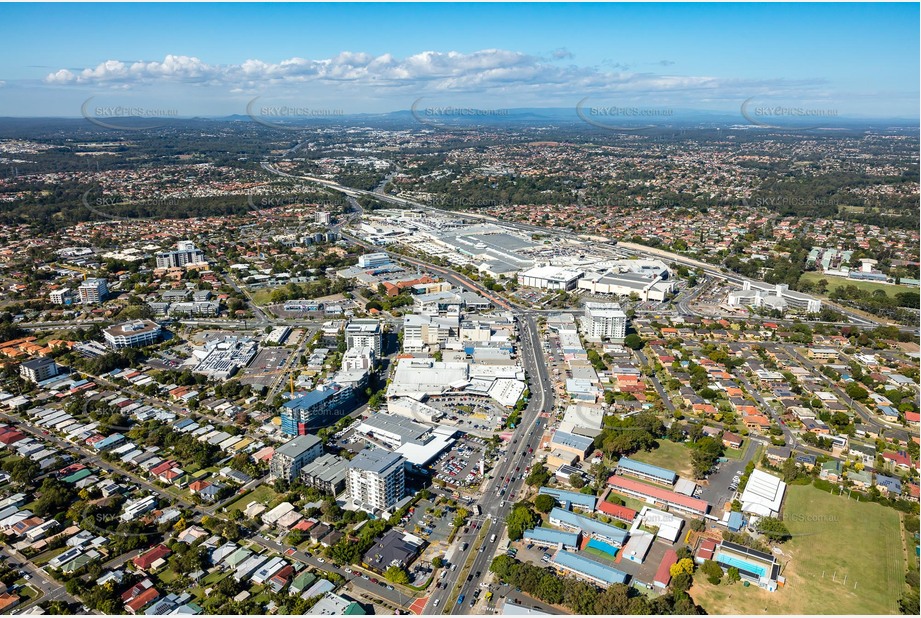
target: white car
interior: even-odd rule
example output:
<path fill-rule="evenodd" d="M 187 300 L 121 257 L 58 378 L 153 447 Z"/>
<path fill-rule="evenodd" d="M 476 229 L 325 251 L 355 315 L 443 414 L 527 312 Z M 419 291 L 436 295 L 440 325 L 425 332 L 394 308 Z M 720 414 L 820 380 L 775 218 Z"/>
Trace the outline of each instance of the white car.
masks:
<path fill-rule="evenodd" d="M 317 560 L 321 563 L 325 563 L 325 559 L 322 557 L 318 557 Z"/>
<path fill-rule="evenodd" d="M 440 603 L 440 599 L 436 599 L 434 602 L 433 607 L 438 607 L 439 603 Z"/>

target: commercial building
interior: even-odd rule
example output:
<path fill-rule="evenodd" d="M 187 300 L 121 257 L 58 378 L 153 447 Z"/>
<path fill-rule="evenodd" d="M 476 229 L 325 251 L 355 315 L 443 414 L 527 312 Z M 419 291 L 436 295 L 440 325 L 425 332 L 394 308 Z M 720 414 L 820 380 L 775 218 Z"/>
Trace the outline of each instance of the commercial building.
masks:
<path fill-rule="evenodd" d="M 578 281 L 583 275 L 583 271 L 571 270 L 553 266 L 538 266 L 526 271 L 518 273 L 517 278 L 519 284 L 524 286 L 550 290 L 566 291 L 575 289 Z"/>
<path fill-rule="evenodd" d="M 370 348 L 376 357 L 380 357 L 382 345 L 382 331 L 380 322 L 376 320 L 360 319 L 354 319 L 349 321 L 345 329 L 346 343 L 348 348 Z"/>
<path fill-rule="evenodd" d="M 401 455 L 376 448 L 370 448 L 362 451 L 349 462 L 347 484 L 351 501 L 356 507 L 369 511 L 386 511 L 402 499 L 405 489 L 405 460 Z"/>
<path fill-rule="evenodd" d="M 52 358 L 46 357 L 40 357 L 22 363 L 19 368 L 19 372 L 21 377 L 34 383 L 41 382 L 59 374 L 59 367 Z"/>
<path fill-rule="evenodd" d="M 559 450 L 574 455 L 580 459 L 584 459 L 587 454 L 593 450 L 594 446 L 594 440 L 586 436 L 582 436 L 557 430 L 553 435 L 550 442 L 550 448 L 553 450 Z"/>
<path fill-rule="evenodd" d="M 107 280 L 102 278 L 88 278 L 82 282 L 78 289 L 78 293 L 81 303 L 88 304 L 98 304 L 102 302 L 108 294 Z"/>
<path fill-rule="evenodd" d="M 379 539 L 362 557 L 362 562 L 366 567 L 381 573 L 385 572 L 389 567 L 394 566 L 405 568 L 409 566 L 419 553 L 424 544 L 422 539 L 411 534 L 394 529 L 390 530 Z"/>
<path fill-rule="evenodd" d="M 678 475 L 674 472 L 667 469 L 631 459 L 627 457 L 621 457 L 617 464 L 616 473 L 619 474 L 632 476 L 664 485 L 673 486 L 678 479 Z"/>
<path fill-rule="evenodd" d="M 178 241 L 176 250 L 159 253 L 155 256 L 157 268 L 168 268 L 183 267 L 189 264 L 197 264 L 206 262 L 203 251 L 196 248 L 193 242 L 189 241 Z"/>
<path fill-rule="evenodd" d="M 598 340 L 623 340 L 626 335 L 627 316 L 618 303 L 587 302 L 585 306 L 583 320 L 586 335 L 589 339 Z"/>
<path fill-rule="evenodd" d="M 272 476 L 277 479 L 283 479 L 289 482 L 297 477 L 302 468 L 323 454 L 323 444 L 315 435 L 299 435 L 282 446 L 275 449 L 270 464 L 270 471 Z"/>
<path fill-rule="evenodd" d="M 127 322 L 111 326 L 103 330 L 103 335 L 108 346 L 114 349 L 121 349 L 129 347 L 140 347 L 156 343 L 160 338 L 162 331 L 160 325 L 153 321 L 144 319 Z"/>
<path fill-rule="evenodd" d="M 358 257 L 358 266 L 362 268 L 368 268 L 366 269 L 376 268 L 390 264 L 391 260 L 387 253 L 380 252 L 376 253 L 373 253 L 362 255 Z"/>
<path fill-rule="evenodd" d="M 222 339 L 209 341 L 203 350 L 195 355 L 203 355 L 202 359 L 196 366 L 193 371 L 217 380 L 225 380 L 236 374 L 238 370 L 245 367 L 251 362 L 258 352 L 258 344 L 253 340 L 246 337 L 229 336 Z"/>

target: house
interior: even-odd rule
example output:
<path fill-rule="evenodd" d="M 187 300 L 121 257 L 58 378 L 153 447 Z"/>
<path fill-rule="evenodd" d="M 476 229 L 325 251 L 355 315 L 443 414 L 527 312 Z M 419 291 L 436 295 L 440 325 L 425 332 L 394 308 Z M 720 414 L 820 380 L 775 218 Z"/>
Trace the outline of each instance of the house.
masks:
<path fill-rule="evenodd" d="M 780 466 L 791 456 L 792 452 L 789 447 L 773 447 L 767 449 L 766 454 L 767 459 L 775 466 Z"/>
<path fill-rule="evenodd" d="M 731 432 L 724 432 L 722 436 L 722 441 L 723 445 L 727 448 L 737 449 L 741 448 L 743 442 L 743 438 Z"/>
<path fill-rule="evenodd" d="M 160 594 L 156 588 L 151 587 L 145 590 L 127 602 L 124 603 L 125 610 L 129 613 L 136 614 L 146 606 L 154 602 L 160 598 Z"/>
<path fill-rule="evenodd" d="M 133 563 L 140 571 L 147 571 L 152 568 L 156 568 L 157 563 L 161 560 L 164 560 L 173 552 L 164 545 L 158 544 L 140 555 L 134 558 Z"/>
<path fill-rule="evenodd" d="M 827 481 L 837 483 L 842 479 L 842 463 L 838 460 L 831 460 L 822 464 L 820 472 L 820 478 Z"/>
<path fill-rule="evenodd" d="M 893 498 L 901 496 L 902 492 L 902 485 L 900 480 L 896 478 L 882 475 L 876 475 L 875 485 L 882 495 Z"/>
<path fill-rule="evenodd" d="M 756 431 L 762 431 L 770 428 L 770 421 L 767 416 L 760 414 L 748 415 L 743 416 L 743 422 L 749 430 Z"/>
<path fill-rule="evenodd" d="M 869 489 L 872 485 L 872 478 L 870 473 L 866 471 L 849 471 L 847 477 L 849 482 L 856 488 L 862 490 Z"/>
<path fill-rule="evenodd" d="M 912 466 L 911 457 L 904 451 L 895 452 L 887 451 L 882 454 L 883 460 L 895 467 L 903 469 L 910 469 Z"/>

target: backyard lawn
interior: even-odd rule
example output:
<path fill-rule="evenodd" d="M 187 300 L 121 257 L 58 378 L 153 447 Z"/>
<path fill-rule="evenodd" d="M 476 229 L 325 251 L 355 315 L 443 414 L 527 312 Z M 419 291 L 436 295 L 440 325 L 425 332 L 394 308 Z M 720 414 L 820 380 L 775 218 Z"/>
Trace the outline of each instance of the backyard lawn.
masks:
<path fill-rule="evenodd" d="M 267 506 L 279 496 L 270 485 L 263 484 L 242 496 L 230 505 L 226 507 L 228 512 L 236 508 L 243 512 L 249 503 L 255 501 Z"/>
<path fill-rule="evenodd" d="M 872 503 L 859 503 L 848 498 L 826 493 L 811 486 L 789 486 L 785 500 L 784 520 L 794 538 L 780 546 L 784 554 L 778 556 L 787 584 L 772 594 L 754 586 L 743 588 L 741 584 L 712 586 L 702 577 L 696 576 L 691 596 L 710 614 L 899 614 L 898 601 L 902 591 L 905 573 L 899 528 L 901 524 L 898 511 Z"/>

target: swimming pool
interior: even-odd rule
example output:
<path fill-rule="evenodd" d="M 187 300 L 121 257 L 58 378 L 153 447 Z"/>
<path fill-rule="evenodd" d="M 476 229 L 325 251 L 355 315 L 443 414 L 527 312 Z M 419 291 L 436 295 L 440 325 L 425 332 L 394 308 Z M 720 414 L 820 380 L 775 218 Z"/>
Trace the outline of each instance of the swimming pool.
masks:
<path fill-rule="evenodd" d="M 719 563 L 731 567 L 735 567 L 740 570 L 755 574 L 760 577 L 764 577 L 766 573 L 765 568 L 754 563 L 720 552 L 715 556 L 715 560 Z"/>

